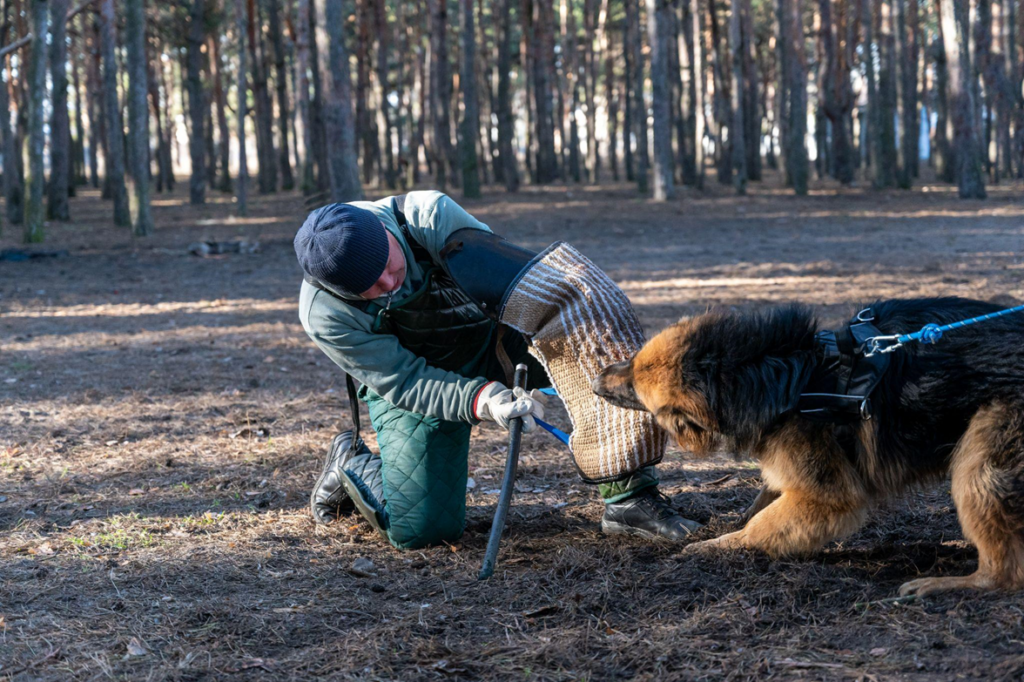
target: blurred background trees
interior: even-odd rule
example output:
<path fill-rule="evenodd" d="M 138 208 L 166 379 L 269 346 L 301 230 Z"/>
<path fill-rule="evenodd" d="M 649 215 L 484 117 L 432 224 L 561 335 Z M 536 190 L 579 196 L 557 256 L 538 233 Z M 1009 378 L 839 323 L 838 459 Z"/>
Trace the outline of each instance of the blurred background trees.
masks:
<path fill-rule="evenodd" d="M 172 190 L 178 178 L 188 178 L 189 202 L 202 205 L 213 193 L 232 194 L 244 214 L 250 174 L 260 195 L 297 189 L 316 202 L 429 186 L 474 197 L 485 191 L 516 191 L 521 184 L 628 182 L 660 201 L 714 178 L 741 193 L 775 169 L 794 193 L 805 194 L 813 178 L 909 189 L 923 179 L 953 183 L 964 198 L 984 198 L 986 184 L 1024 177 L 1024 15 L 1019 0 L 231 0 L 186 0 L 170 3 L 139 0 L 0 0 L 0 143 L 5 229 L 20 229 L 26 242 L 44 239 L 44 220 L 74 219 L 67 197 L 89 184 L 111 200 L 111 219 L 143 236 L 151 231 L 150 195 Z"/>

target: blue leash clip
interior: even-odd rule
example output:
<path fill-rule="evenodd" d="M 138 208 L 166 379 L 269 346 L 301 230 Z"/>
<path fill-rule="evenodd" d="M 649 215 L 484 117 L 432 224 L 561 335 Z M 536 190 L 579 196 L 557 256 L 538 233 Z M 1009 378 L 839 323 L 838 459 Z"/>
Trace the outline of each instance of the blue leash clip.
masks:
<path fill-rule="evenodd" d="M 913 341 L 920 341 L 927 344 L 933 344 L 938 342 L 946 331 L 957 329 L 1014 313 L 1024 311 L 1024 305 L 1023 305 L 941 326 L 933 323 L 927 324 L 920 330 L 910 334 L 898 335 L 878 336 L 868 339 L 869 349 L 864 357 L 872 357 L 873 355 L 890 353 Z"/>

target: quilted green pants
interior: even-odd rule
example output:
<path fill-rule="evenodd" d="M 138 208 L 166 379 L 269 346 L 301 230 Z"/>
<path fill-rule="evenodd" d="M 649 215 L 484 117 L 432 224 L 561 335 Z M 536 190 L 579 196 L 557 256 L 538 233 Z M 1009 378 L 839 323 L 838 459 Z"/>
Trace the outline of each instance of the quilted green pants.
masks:
<path fill-rule="evenodd" d="M 458 540 L 463 533 L 465 525 L 469 443 L 472 426 L 467 423 L 447 421 L 402 410 L 363 386 L 358 395 L 368 406 L 371 423 L 376 432 L 382 462 L 383 488 L 388 540 L 399 549 L 414 549 Z M 624 481 L 600 486 L 601 496 L 608 501 L 615 501 L 658 482 L 654 467 L 647 467 Z M 527 353 L 521 340 L 507 340 L 506 348 L 513 363 L 526 362 L 529 367 L 529 388 L 545 387 L 549 382 L 542 366 Z M 496 361 L 487 361 L 486 366 L 478 368 L 478 374 L 493 380 L 504 381 L 504 376 Z"/>

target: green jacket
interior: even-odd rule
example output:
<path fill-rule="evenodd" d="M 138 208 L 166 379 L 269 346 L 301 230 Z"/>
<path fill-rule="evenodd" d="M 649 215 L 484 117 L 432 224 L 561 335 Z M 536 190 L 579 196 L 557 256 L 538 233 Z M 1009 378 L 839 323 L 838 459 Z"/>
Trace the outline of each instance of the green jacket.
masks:
<path fill-rule="evenodd" d="M 473 399 L 486 380 L 480 377 L 470 378 L 428 365 L 425 360 L 402 347 L 395 336 L 372 332 L 374 317 L 340 301 L 303 281 L 299 302 L 299 317 L 306 332 L 318 347 L 335 363 L 354 378 L 397 407 L 412 412 L 445 420 L 476 423 L 472 410 Z M 439 263 L 438 253 L 452 232 L 467 227 L 489 231 L 489 227 L 474 218 L 447 196 L 437 191 L 416 191 L 407 194 L 404 209 L 410 236 Z M 424 271 L 415 261 L 410 247 L 391 210 L 391 197 L 374 202 L 351 202 L 355 206 L 373 212 L 401 246 L 407 262 L 406 279 L 394 297 L 396 301 L 411 294 L 423 283 Z M 382 307 L 386 306 L 386 296 L 373 301 Z"/>

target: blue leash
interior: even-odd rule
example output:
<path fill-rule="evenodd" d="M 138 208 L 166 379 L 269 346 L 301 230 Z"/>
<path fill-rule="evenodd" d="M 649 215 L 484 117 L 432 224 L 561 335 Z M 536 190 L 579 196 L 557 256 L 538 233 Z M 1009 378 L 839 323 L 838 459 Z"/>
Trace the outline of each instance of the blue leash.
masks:
<path fill-rule="evenodd" d="M 566 445 L 569 446 L 569 441 L 570 435 L 546 422 L 540 419 L 535 418 L 536 423 Z M 543 388 L 539 391 L 545 395 L 554 396 L 558 396 L 557 390 L 553 388 Z"/>
<path fill-rule="evenodd" d="M 883 336 L 879 336 L 868 339 L 869 351 L 864 357 L 870 357 L 876 354 L 884 354 L 893 352 L 904 345 L 913 341 L 920 341 L 927 344 L 935 344 L 941 339 L 944 332 L 964 327 L 1018 312 L 1024 311 L 1024 305 L 1021 305 L 993 313 L 964 320 L 941 326 L 933 323 L 925 325 L 921 330 L 910 334 Z"/>

